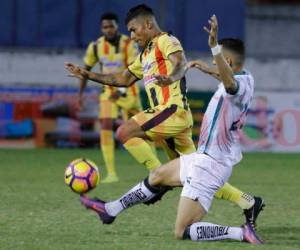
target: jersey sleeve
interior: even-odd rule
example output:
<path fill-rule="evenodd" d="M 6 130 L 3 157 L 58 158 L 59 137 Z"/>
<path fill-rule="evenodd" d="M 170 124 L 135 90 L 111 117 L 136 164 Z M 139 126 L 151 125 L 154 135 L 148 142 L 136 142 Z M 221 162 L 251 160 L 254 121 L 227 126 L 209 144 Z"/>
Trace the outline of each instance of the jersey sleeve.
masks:
<path fill-rule="evenodd" d="M 85 55 L 83 59 L 84 64 L 90 67 L 93 67 L 97 62 L 97 58 L 95 54 L 94 47 L 94 42 L 93 42 L 89 44 L 86 51 Z"/>
<path fill-rule="evenodd" d="M 158 39 L 158 44 L 159 48 L 162 52 L 165 58 L 167 58 L 169 55 L 178 51 L 183 51 L 183 49 L 179 40 L 175 37 L 171 35 L 164 35 Z"/>
<path fill-rule="evenodd" d="M 127 47 L 128 51 L 127 65 L 129 65 L 133 63 L 137 57 L 139 53 L 138 47 L 136 43 L 135 42 L 131 40 L 129 43 L 128 48 Z"/>
<path fill-rule="evenodd" d="M 235 94 L 230 94 L 226 92 L 227 96 L 228 96 L 232 99 L 234 99 L 238 98 L 242 103 L 247 101 L 253 94 L 253 90 L 254 82 L 253 77 L 250 75 L 246 74 L 244 75 L 235 75 L 234 78 L 236 82 L 237 86 L 237 90 Z"/>
<path fill-rule="evenodd" d="M 128 66 L 128 69 L 136 78 L 141 79 L 143 78 L 143 75 L 142 64 L 140 60 L 140 53 L 135 59 L 133 63 Z"/>

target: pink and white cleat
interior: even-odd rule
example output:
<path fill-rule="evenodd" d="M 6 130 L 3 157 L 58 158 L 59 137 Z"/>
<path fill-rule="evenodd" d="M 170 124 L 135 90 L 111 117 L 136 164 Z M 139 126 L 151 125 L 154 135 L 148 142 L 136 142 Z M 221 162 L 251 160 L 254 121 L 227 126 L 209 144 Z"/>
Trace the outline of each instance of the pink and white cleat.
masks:
<path fill-rule="evenodd" d="M 252 244 L 263 244 L 263 242 L 260 238 L 256 233 L 252 225 L 253 224 L 247 223 L 242 226 L 243 234 L 243 241 Z"/>
<path fill-rule="evenodd" d="M 81 203 L 88 209 L 90 209 L 97 213 L 99 215 L 100 219 L 103 223 L 104 224 L 112 224 L 116 217 L 112 216 L 108 214 L 105 208 L 105 202 L 99 199 L 92 199 L 84 195 L 81 195 L 80 198 Z"/>

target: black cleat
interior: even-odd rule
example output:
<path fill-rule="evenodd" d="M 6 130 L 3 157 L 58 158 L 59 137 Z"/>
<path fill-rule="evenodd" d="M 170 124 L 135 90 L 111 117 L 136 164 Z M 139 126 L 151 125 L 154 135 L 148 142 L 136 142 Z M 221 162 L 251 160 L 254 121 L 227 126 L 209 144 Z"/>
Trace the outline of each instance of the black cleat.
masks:
<path fill-rule="evenodd" d="M 246 224 L 251 224 L 255 229 L 256 225 L 256 220 L 259 214 L 263 209 L 265 207 L 264 200 L 260 197 L 255 197 L 254 195 L 254 200 L 255 200 L 254 204 L 251 208 L 247 209 L 244 209 L 244 213 L 246 220 Z"/>

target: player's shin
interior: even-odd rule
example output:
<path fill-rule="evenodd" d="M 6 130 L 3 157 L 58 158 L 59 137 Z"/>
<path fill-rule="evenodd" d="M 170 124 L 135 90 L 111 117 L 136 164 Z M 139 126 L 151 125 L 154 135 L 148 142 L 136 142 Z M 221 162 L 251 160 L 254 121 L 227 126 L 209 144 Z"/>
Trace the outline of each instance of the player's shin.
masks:
<path fill-rule="evenodd" d="M 136 137 L 130 139 L 124 143 L 124 146 L 131 155 L 140 163 L 146 166 L 148 170 L 152 170 L 160 166 L 162 164 L 161 163 L 153 151 L 150 145 L 144 140 L 140 138 Z"/>
<path fill-rule="evenodd" d="M 115 154 L 114 156 L 115 145 L 113 137 L 113 131 L 111 130 L 103 130 L 105 129 L 101 130 L 101 149 L 107 172 L 109 176 L 116 176 L 115 165 Z"/>
<path fill-rule="evenodd" d="M 216 197 L 220 199 L 228 200 L 234 203 L 243 209 L 248 209 L 253 206 L 254 202 L 254 198 L 250 195 L 246 193 L 245 193 L 233 186 L 228 183 L 225 183 L 223 187 L 218 190 L 215 194 L 215 198 Z"/>
<path fill-rule="evenodd" d="M 153 187 L 149 185 L 148 180 L 148 176 L 146 179 L 138 184 L 132 188 L 120 198 L 114 201 L 108 202 L 104 205 L 108 213 L 112 216 L 116 216 L 124 210 L 137 204 L 139 204 L 147 201 L 152 199 L 155 195 L 161 191 L 161 189 L 159 188 Z"/>
<path fill-rule="evenodd" d="M 193 224 L 186 228 L 183 237 L 183 239 L 189 239 L 193 241 L 213 241 L 229 239 L 240 241 L 244 240 L 243 239 L 243 229 L 240 227 L 231 227 L 219 225 L 214 224 L 205 222 L 198 222 Z"/>

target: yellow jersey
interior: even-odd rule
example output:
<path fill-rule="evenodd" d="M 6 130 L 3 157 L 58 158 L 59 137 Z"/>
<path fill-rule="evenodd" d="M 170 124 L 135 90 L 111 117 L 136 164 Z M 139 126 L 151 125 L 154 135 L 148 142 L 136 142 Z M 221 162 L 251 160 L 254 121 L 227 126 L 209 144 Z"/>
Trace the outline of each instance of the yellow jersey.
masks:
<path fill-rule="evenodd" d="M 165 105 L 174 104 L 185 109 L 188 109 L 186 94 L 187 93 L 185 77 L 167 86 L 161 87 L 156 84 L 156 80 L 154 76 L 158 74 L 163 75 L 170 75 L 173 70 L 173 66 L 168 58 L 170 54 L 183 50 L 182 46 L 177 38 L 167 33 L 161 33 L 150 41 L 147 46 L 139 55 L 131 65 L 129 65 L 128 70 L 139 79 L 143 79 L 144 85 L 146 90 L 150 105 L 152 108 L 159 105 Z"/>
<path fill-rule="evenodd" d="M 100 66 L 100 71 L 105 74 L 122 72 L 124 70 L 134 61 L 138 54 L 138 48 L 134 41 L 131 40 L 128 36 L 121 34 L 118 40 L 115 45 L 106 40 L 104 36 L 100 37 L 97 41 L 91 42 L 88 46 L 83 60 L 85 65 L 93 68 L 98 62 Z M 136 83 L 126 90 L 126 94 L 136 96 L 140 92 Z M 110 95 L 118 89 L 116 87 L 104 86 L 104 94 Z"/>

